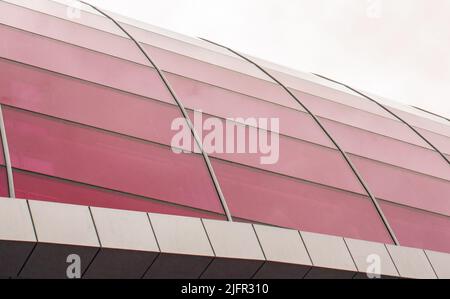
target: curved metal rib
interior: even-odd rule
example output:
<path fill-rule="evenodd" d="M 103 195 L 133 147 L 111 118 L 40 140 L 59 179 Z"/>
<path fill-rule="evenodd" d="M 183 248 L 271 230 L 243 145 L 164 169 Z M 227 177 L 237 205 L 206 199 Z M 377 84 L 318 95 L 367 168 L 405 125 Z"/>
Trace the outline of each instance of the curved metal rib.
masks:
<path fill-rule="evenodd" d="M 309 108 L 302 103 L 287 87 L 262 67 L 245 56 L 227 47 L 209 40 L 201 38 L 203 40 L 210 43 L 223 48 L 240 57 L 255 66 L 279 85 L 308 113 L 327 136 L 340 152 L 347 163 L 364 189 L 371 200 L 374 206 L 392 239 L 396 245 L 400 245 L 398 240 L 395 234 L 383 212 L 376 199 L 363 179 L 346 153 L 335 140 L 323 125 L 316 115 L 314 115 Z"/>
<path fill-rule="evenodd" d="M 202 142 L 196 132 L 194 127 L 184 106 L 167 80 L 161 70 L 157 65 L 150 57 L 146 51 L 136 39 L 126 30 L 113 18 L 103 11 L 95 6 L 88 3 L 80 0 L 78 1 L 90 7 L 98 12 L 110 20 L 125 34 L 131 39 L 152 66 L 157 72 L 160 78 L 166 87 L 179 108 L 189 127 L 194 138 L 196 143 L 201 151 L 204 160 L 222 205 L 224 211 L 228 221 L 233 222 L 229 209 L 217 178 L 208 155 L 204 150 Z"/>

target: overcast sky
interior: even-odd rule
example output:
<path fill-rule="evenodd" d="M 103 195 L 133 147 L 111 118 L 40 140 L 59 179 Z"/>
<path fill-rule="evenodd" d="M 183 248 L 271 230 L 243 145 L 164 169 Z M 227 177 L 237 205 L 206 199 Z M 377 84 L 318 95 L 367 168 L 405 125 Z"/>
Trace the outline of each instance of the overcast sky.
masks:
<path fill-rule="evenodd" d="M 318 73 L 340 80 L 355 87 L 376 93 L 396 101 L 418 106 L 443 115 L 450 117 L 450 0 L 226 0 L 86 0 L 91 3 L 132 18 L 188 35 L 204 37 L 229 46 L 239 51 L 299 70 Z"/>

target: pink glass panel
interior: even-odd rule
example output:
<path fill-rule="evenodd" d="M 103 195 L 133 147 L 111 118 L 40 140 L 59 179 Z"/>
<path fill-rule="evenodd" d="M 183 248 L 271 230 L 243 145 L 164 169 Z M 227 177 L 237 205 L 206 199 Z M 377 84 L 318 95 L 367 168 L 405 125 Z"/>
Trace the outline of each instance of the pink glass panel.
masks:
<path fill-rule="evenodd" d="M 5 123 L 9 136 L 11 158 L 13 167 L 115 190 L 143 196 L 220 213 L 222 209 L 215 189 L 202 157 L 195 154 L 174 154 L 169 147 L 131 139 L 126 137 L 60 121 L 46 117 L 9 108 L 4 110 Z"/>
<path fill-rule="evenodd" d="M 80 17 L 70 18 L 68 14 L 68 6 L 54 1 L 40 0 L 34 0 L 32 1 L 19 1 L 22 8 L 22 6 L 38 11 L 43 12 L 46 14 L 56 16 L 62 19 L 66 19 L 78 23 L 89 24 L 94 27 L 101 28 L 110 32 L 119 34 L 120 31 L 115 24 L 105 17 L 97 13 L 91 8 L 83 4 L 79 6 L 82 10 L 79 16 Z M 64 1 L 68 4 L 71 4 L 70 1 Z"/>
<path fill-rule="evenodd" d="M 206 113 L 224 118 L 280 118 L 280 133 L 330 147 L 335 147 L 329 139 L 309 115 L 294 109 L 288 108 L 268 102 L 259 100 L 245 95 L 176 75 L 165 73 L 172 86 L 183 103 L 185 107 L 192 109 L 200 110 Z"/>
<path fill-rule="evenodd" d="M 446 124 L 440 122 L 434 121 L 428 118 L 422 117 L 403 111 L 394 108 L 390 108 L 391 111 L 395 113 L 411 125 L 417 127 L 431 131 L 445 136 L 450 137 L 450 126 Z"/>
<path fill-rule="evenodd" d="M 167 214 L 195 217 L 218 219 L 223 219 L 223 216 L 191 208 L 153 200 L 113 191 L 106 190 L 101 188 L 86 185 L 36 174 L 15 170 L 14 175 L 15 188 L 17 197 L 22 198 L 56 202 L 108 208 Z"/>
<path fill-rule="evenodd" d="M 0 197 L 9 197 L 8 182 L 7 177 L 6 168 L 0 166 Z"/>
<path fill-rule="evenodd" d="M 2 13 L 0 16 L 0 23 L 62 41 L 118 57 L 141 63 L 146 64 L 146 60 L 144 56 L 130 39 L 125 38 L 66 20 L 10 4 L 2 1 L 0 4 L 0 10 Z M 110 23 L 110 27 L 120 30 L 109 20 L 105 19 L 106 22 Z M 83 19 L 87 13 L 80 13 L 80 19 Z"/>
<path fill-rule="evenodd" d="M 428 144 L 418 137 L 414 132 L 401 122 L 363 110 L 358 109 L 353 107 L 338 103 L 325 99 L 295 90 L 293 90 L 294 94 L 316 115 L 328 119 L 376 133 L 421 146 L 429 148 Z"/>
<path fill-rule="evenodd" d="M 0 137 L 0 165 L 5 165 L 4 154 L 3 145 L 1 135 Z"/>
<path fill-rule="evenodd" d="M 384 202 L 380 202 L 382 209 L 394 231 L 401 245 L 418 248 L 450 253 L 450 218 L 448 217 L 390 203 Z"/>
<path fill-rule="evenodd" d="M 201 61 L 148 45 L 143 45 L 150 56 L 158 63 L 159 67 L 167 72 L 173 73 L 210 84 L 271 102 L 279 104 L 296 109 L 303 110 L 295 100 L 290 97 L 288 93 L 275 83 L 253 77 Z"/>
<path fill-rule="evenodd" d="M 216 173 L 218 177 L 232 215 L 236 217 L 279 226 L 314 232 L 389 243 L 390 239 L 374 207 L 367 197 L 302 182 L 297 180 L 252 169 L 213 159 L 212 162 Z"/>
<path fill-rule="evenodd" d="M 277 78 L 281 82 L 287 86 L 289 86 L 292 92 L 301 99 L 306 96 L 306 93 L 315 97 L 319 97 L 333 101 L 334 103 L 338 103 L 375 114 L 389 118 L 394 118 L 389 115 L 380 107 L 366 99 L 360 97 L 356 95 L 352 94 L 350 90 L 345 92 L 340 90 L 317 84 L 311 81 L 292 76 L 288 74 L 280 72 L 274 70 L 270 70 L 271 74 Z M 347 88 L 341 88 L 345 90 Z"/>
<path fill-rule="evenodd" d="M 178 107 L 170 104 L 152 100 L 93 84 L 88 83 L 38 69 L 4 60 L 0 60 L 0 102 L 6 104 L 32 111 L 128 135 L 169 145 L 172 137 L 171 124 L 175 118 L 182 117 Z"/>
<path fill-rule="evenodd" d="M 399 168 L 393 166 L 356 156 L 352 155 L 350 158 L 374 194 L 377 198 L 434 212 L 444 214 L 450 216 L 450 182 L 444 180 Z"/>
<path fill-rule="evenodd" d="M 0 24 L 0 35 L 3 41 L 0 45 L 0 56 L 8 59 L 17 61 L 96 83 L 144 96 L 169 102 L 174 103 L 168 91 L 157 74 L 156 71 L 148 67 L 110 56 L 47 38 L 4 26 Z"/>
<path fill-rule="evenodd" d="M 340 146 L 347 152 L 379 161 L 444 179 L 450 180 L 450 166 L 434 151 L 376 134 L 328 120 L 322 119 L 324 125 Z"/>
<path fill-rule="evenodd" d="M 362 186 L 357 180 L 349 165 L 346 162 L 339 151 L 307 142 L 285 136 L 279 135 L 279 148 L 276 147 L 277 142 L 268 135 L 267 131 L 259 130 L 254 127 L 245 126 L 232 122 L 228 122 L 221 119 L 218 120 L 223 129 L 219 128 L 218 131 L 223 132 L 222 151 L 218 151 L 215 143 L 213 148 L 209 146 L 208 140 L 212 133 L 203 126 L 203 132 L 200 127 L 197 130 L 203 141 L 205 149 L 210 156 L 233 162 L 250 166 L 261 169 L 334 187 L 359 193 L 364 193 Z M 263 136 L 267 137 L 272 150 L 270 153 L 264 153 L 259 145 L 260 139 L 264 144 L 266 143 Z M 255 135 L 257 139 L 257 148 L 253 154 L 250 150 L 250 145 L 254 137 L 250 137 Z M 245 145 L 245 153 L 238 153 L 238 140 Z M 226 134 L 227 130 L 226 127 L 231 127 L 235 124 L 234 135 Z M 246 131 L 244 138 L 239 138 L 238 127 Z M 210 119 L 209 115 L 203 114 L 203 124 Z M 273 164 L 263 164 L 262 159 L 273 157 L 268 161 Z M 234 145 L 234 151 L 226 149 L 229 144 Z M 195 119 L 192 112 L 190 114 L 191 119 Z"/>
<path fill-rule="evenodd" d="M 446 154 L 450 154 L 450 137 L 449 137 L 442 135 L 426 130 L 418 128 L 416 128 L 423 136 L 439 150 L 443 153 Z M 450 123 L 449 121 L 449 125 L 450 127 Z"/>

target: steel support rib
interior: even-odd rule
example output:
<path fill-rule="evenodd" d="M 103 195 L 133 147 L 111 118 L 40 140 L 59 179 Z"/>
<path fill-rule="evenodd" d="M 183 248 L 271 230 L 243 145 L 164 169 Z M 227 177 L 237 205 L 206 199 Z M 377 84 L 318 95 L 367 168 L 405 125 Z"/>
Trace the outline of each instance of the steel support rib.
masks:
<path fill-rule="evenodd" d="M 376 104 L 384 110 L 393 116 L 407 126 L 423 140 L 439 154 L 449 165 L 450 167 L 450 160 L 436 147 L 410 124 L 402 118 L 393 112 L 388 108 L 384 105 L 374 99 L 355 89 L 345 84 L 318 74 L 312 73 L 315 75 L 326 80 L 330 81 L 345 87 L 346 88 L 354 92 L 367 99 Z"/>
<path fill-rule="evenodd" d="M 237 52 L 230 48 L 220 44 L 211 41 L 206 39 L 200 38 L 203 40 L 210 43 L 223 48 L 240 57 L 256 67 L 279 85 L 308 113 L 327 136 L 339 151 L 364 189 L 371 200 L 375 208 L 386 228 L 391 238 L 396 245 L 400 245 L 400 244 L 395 234 L 383 212 L 377 200 L 362 177 L 359 173 L 347 154 L 340 146 L 326 129 L 318 118 L 318 117 L 313 114 L 310 109 L 301 102 L 287 87 L 276 78 L 272 75 L 266 70 L 259 65 L 248 58 L 244 55 Z"/>
<path fill-rule="evenodd" d="M 130 38 L 138 48 L 148 61 L 151 65 L 157 72 L 160 78 L 176 103 L 180 110 L 188 125 L 196 143 L 200 150 L 210 175 L 220 200 L 221 204 L 226 216 L 228 221 L 233 222 L 232 217 L 225 199 L 225 197 L 221 189 L 219 182 L 215 173 L 209 157 L 204 149 L 203 144 L 198 135 L 183 104 L 176 94 L 175 92 L 161 70 L 155 62 L 151 58 L 147 52 L 135 38 L 126 30 L 111 16 L 95 6 L 88 3 L 84 1 L 79 0 L 79 2 L 84 4 L 90 7 L 98 12 L 113 22 L 124 34 Z"/>

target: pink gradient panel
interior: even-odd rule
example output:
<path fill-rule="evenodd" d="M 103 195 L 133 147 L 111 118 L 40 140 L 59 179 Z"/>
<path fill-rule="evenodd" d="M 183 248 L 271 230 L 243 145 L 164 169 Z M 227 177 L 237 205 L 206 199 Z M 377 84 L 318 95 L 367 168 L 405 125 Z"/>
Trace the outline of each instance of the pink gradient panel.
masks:
<path fill-rule="evenodd" d="M 437 251 L 450 253 L 450 218 L 448 217 L 426 212 L 381 201 L 380 205 L 402 246 L 406 246 Z"/>
<path fill-rule="evenodd" d="M 359 193 L 364 193 L 364 190 L 349 166 L 341 155 L 339 151 L 329 148 L 301 141 L 297 139 L 279 135 L 279 149 L 276 142 L 267 131 L 259 130 L 254 127 L 245 126 L 227 121 L 221 120 L 219 122 L 224 129 L 218 129 L 219 132 L 223 132 L 222 151 L 217 150 L 217 147 L 211 148 L 215 151 L 208 151 L 210 142 L 206 142 L 213 130 L 206 130 L 205 127 L 197 129 L 204 141 L 204 145 L 210 156 L 229 161 L 249 166 L 330 186 Z M 264 153 L 259 143 L 268 144 L 272 148 L 271 152 Z M 257 137 L 257 147 L 255 152 L 250 152 L 250 145 Z M 238 153 L 238 139 L 245 147 L 245 153 Z M 227 133 L 227 129 L 235 125 L 233 136 Z M 234 151 L 226 150 L 229 144 L 234 145 Z M 271 160 L 269 164 L 261 164 L 264 158 Z M 207 122 L 209 117 L 203 113 L 203 123 Z M 244 138 L 240 138 L 239 130 L 244 132 Z M 190 114 L 191 119 L 195 119 L 192 112 Z M 268 142 L 264 139 L 267 138 Z"/>
<path fill-rule="evenodd" d="M 0 9 L 2 13 L 0 16 L 0 23 L 13 27 L 45 36 L 90 49 L 145 64 L 146 60 L 144 56 L 130 39 L 122 37 L 85 26 L 73 22 L 74 19 L 67 20 L 51 16 L 31 10 L 22 8 L 2 1 L 0 4 Z M 104 22 L 109 24 L 109 27 L 121 31 L 109 19 L 103 18 Z M 82 12 L 78 21 L 81 20 L 89 14 Z"/>
<path fill-rule="evenodd" d="M 174 133 L 171 129 L 171 123 L 175 119 L 182 116 L 177 106 L 121 92 L 108 88 L 84 82 L 19 64 L 0 59 L 0 99 L 1 103 L 96 127 L 136 137 L 169 145 Z"/>
<path fill-rule="evenodd" d="M 346 92 L 310 81 L 295 77 L 289 74 L 273 70 L 268 71 L 282 83 L 290 87 L 290 90 L 301 99 L 305 96 L 305 93 L 331 100 L 335 103 L 342 103 L 351 107 L 362 110 L 389 118 L 394 118 L 389 115 L 380 107 L 363 98 L 351 93 L 351 91 Z M 327 80 L 317 77 L 316 80 L 326 82 Z M 333 85 L 339 88 L 339 84 L 328 82 L 331 85 Z M 347 90 L 344 86 L 342 89 Z"/>
<path fill-rule="evenodd" d="M 36 174 L 28 173 L 21 171 L 14 171 L 14 177 L 16 196 L 20 198 L 82 205 L 127 210 L 178 215 L 184 216 L 217 219 L 224 219 L 220 215 L 176 205 L 152 200 L 94 187 Z"/>
<path fill-rule="evenodd" d="M 434 212 L 444 214 L 450 216 L 450 183 L 444 180 L 388 165 L 352 155 L 350 158 L 374 194 L 377 198 Z"/>
<path fill-rule="evenodd" d="M 294 94 L 316 115 L 325 118 L 356 127 L 369 131 L 421 146 L 431 148 L 409 128 L 401 122 L 372 113 L 339 103 L 334 102 L 331 100 L 325 99 L 302 92 L 293 89 Z"/>
<path fill-rule="evenodd" d="M 1 136 L 0 137 L 0 165 L 5 165 L 4 155 L 3 144 Z"/>
<path fill-rule="evenodd" d="M 335 148 L 329 139 L 309 115 L 300 111 L 263 101 L 238 93 L 234 92 L 176 75 L 166 73 L 167 77 L 177 94 L 182 100 L 186 108 L 200 110 L 206 113 L 224 118 L 280 118 L 280 133 L 319 144 Z"/>
<path fill-rule="evenodd" d="M 0 45 L 0 56 L 8 59 L 17 61 L 96 83 L 144 96 L 174 103 L 168 91 L 157 74 L 156 71 L 148 67 L 110 56 L 54 40 L 42 37 L 0 25 L 0 33 L 3 41 Z"/>
<path fill-rule="evenodd" d="M 323 119 L 323 124 L 341 147 L 347 152 L 379 161 L 444 179 L 450 180 L 450 166 L 441 158 L 437 152 L 390 138 L 372 133 L 356 128 L 348 126 L 332 121 Z"/>
<path fill-rule="evenodd" d="M 222 209 L 217 194 L 202 157 L 194 154 L 175 154 L 167 147 L 128 138 L 77 125 L 73 125 L 53 119 L 34 115 L 30 113 L 8 108 L 4 110 L 6 128 L 10 134 L 10 150 L 13 167 L 93 185 L 143 196 L 220 213 Z"/>
<path fill-rule="evenodd" d="M 402 118 L 407 122 L 413 126 L 417 127 L 437 133 L 445 136 L 450 137 L 450 127 L 448 124 L 444 124 L 436 121 L 434 121 L 428 118 L 422 117 L 403 111 L 394 108 L 390 108 L 391 111 L 395 113 Z"/>
<path fill-rule="evenodd" d="M 271 82 L 230 70 L 185 56 L 181 55 L 148 45 L 143 45 L 148 53 L 158 64 L 160 68 L 166 71 L 186 77 L 204 82 L 233 91 L 241 93 L 271 102 L 279 104 L 296 109 L 302 110 L 301 106 L 293 99 L 289 95 L 288 93 L 275 83 Z"/>
<path fill-rule="evenodd" d="M 8 182 L 7 177 L 6 168 L 0 166 L 0 197 L 9 197 Z"/>
<path fill-rule="evenodd" d="M 416 128 L 424 137 L 440 151 L 445 154 L 450 154 L 450 137 L 442 135 L 426 130 L 418 128 Z M 449 124 L 450 126 L 450 121 Z"/>
<path fill-rule="evenodd" d="M 380 242 L 391 243 L 390 238 L 373 205 L 367 197 L 306 183 L 261 171 L 254 170 L 244 167 L 213 159 L 213 165 L 220 182 L 229 207 L 233 216 L 258 222 L 307 231 L 343 236 Z"/>

